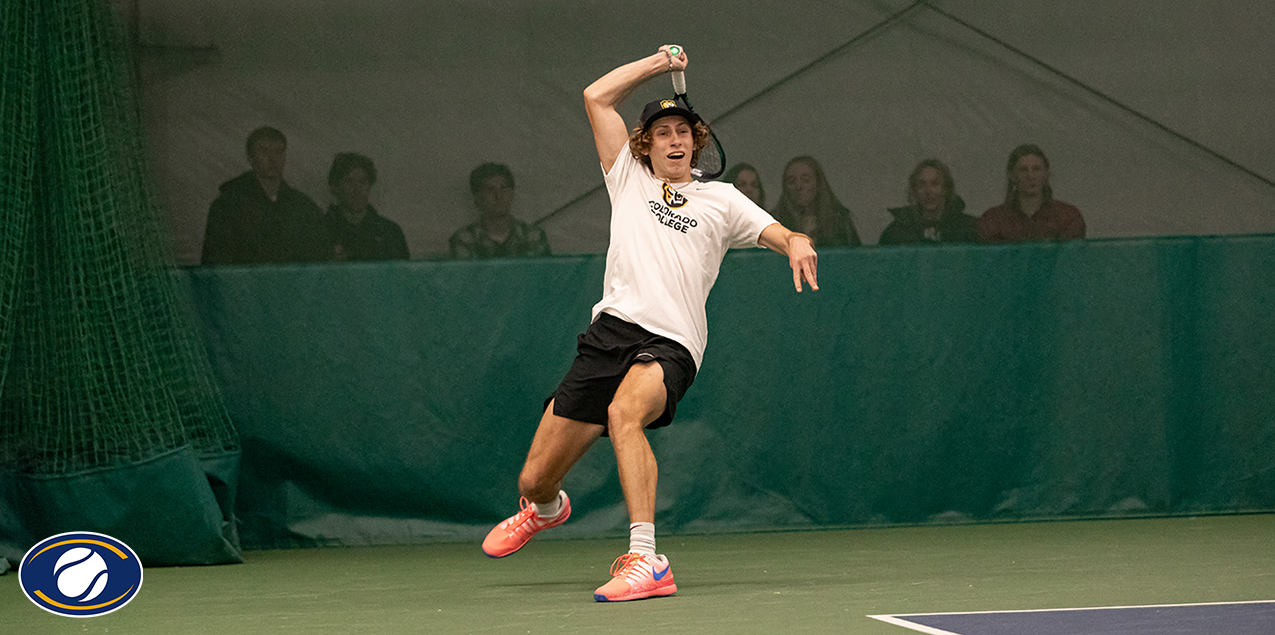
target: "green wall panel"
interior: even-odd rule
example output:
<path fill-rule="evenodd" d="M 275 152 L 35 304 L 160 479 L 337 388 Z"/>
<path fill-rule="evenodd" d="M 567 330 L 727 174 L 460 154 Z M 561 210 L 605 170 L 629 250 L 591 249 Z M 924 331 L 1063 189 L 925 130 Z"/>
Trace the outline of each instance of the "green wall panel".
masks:
<path fill-rule="evenodd" d="M 725 531 L 793 527 L 1234 512 L 1275 509 L 1275 290 L 1275 237 L 1101 241 L 1021 246 L 828 250 L 820 255 L 820 292 L 794 294 L 785 259 L 760 250 L 730 253 L 709 303 L 710 337 L 703 368 L 671 427 L 650 434 L 660 465 L 660 531 Z M 516 478 L 546 397 L 571 362 L 575 341 L 600 293 L 604 258 L 599 256 L 528 261 L 198 269 L 188 272 L 212 357 L 244 447 L 238 511 L 245 546 L 379 543 L 477 537 L 517 507 Z M 558 536 L 622 532 L 627 523 L 610 448 L 603 439 L 566 480 L 576 513 Z"/>

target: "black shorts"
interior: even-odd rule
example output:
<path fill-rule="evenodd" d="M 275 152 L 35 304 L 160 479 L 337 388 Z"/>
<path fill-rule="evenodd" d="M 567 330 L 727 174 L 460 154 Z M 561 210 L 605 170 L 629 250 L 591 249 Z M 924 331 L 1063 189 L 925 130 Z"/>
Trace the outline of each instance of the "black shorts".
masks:
<path fill-rule="evenodd" d="M 578 339 L 577 355 L 571 367 L 557 389 L 545 402 L 546 408 L 552 400 L 554 415 L 603 426 L 606 436 L 607 410 L 629 368 L 636 363 L 658 361 L 662 367 L 666 396 L 665 410 L 648 428 L 662 427 L 672 423 L 677 404 L 695 379 L 696 367 L 690 352 L 681 344 L 668 338 L 653 334 L 639 326 L 603 312 Z"/>

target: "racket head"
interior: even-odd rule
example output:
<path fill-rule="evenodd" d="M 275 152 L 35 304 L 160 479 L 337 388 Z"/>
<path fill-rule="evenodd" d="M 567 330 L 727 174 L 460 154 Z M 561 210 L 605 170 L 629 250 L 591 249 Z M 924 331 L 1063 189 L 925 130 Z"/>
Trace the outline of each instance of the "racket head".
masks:
<path fill-rule="evenodd" d="M 701 150 L 696 165 L 691 170 L 692 176 L 703 181 L 718 179 L 724 172 L 726 164 L 726 157 L 723 149 L 715 134 L 710 131 L 709 140 L 705 147 Z"/>
<path fill-rule="evenodd" d="M 726 168 L 726 159 L 724 150 L 717 138 L 710 128 L 709 140 L 705 147 L 701 150 L 695 166 L 691 170 L 692 176 L 702 181 L 713 180 L 721 176 Z M 695 110 L 685 94 L 676 94 L 673 100 L 678 101 L 702 123 L 707 127 L 708 123 Z"/>

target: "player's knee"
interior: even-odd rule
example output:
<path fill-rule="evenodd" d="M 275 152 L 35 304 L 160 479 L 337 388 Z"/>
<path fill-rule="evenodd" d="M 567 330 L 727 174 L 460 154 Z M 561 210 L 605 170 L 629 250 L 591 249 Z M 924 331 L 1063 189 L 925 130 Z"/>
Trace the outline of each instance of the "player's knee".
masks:
<path fill-rule="evenodd" d="M 608 408 L 608 426 L 610 433 L 613 437 L 618 433 L 622 433 L 642 429 L 641 415 L 632 408 L 623 403 L 617 402 L 612 402 Z"/>
<path fill-rule="evenodd" d="M 557 494 L 557 484 L 549 482 L 544 476 L 528 468 L 524 468 L 519 478 L 519 490 L 521 495 L 531 501 L 542 501 L 550 499 Z"/>

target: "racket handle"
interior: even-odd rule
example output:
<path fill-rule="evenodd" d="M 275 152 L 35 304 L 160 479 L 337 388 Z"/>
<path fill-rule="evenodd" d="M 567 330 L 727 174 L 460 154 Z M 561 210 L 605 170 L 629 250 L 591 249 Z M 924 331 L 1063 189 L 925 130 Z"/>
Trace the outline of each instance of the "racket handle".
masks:
<path fill-rule="evenodd" d="M 675 95 L 681 96 L 686 94 L 686 88 L 684 71 L 680 70 L 671 71 L 671 76 L 672 84 L 674 89 Z M 681 47 L 677 45 L 670 45 L 668 51 L 670 58 L 675 57 L 681 54 Z"/>
<path fill-rule="evenodd" d="M 671 79 L 675 95 L 682 96 L 686 95 L 686 87 L 684 71 L 678 70 L 671 72 Z"/>

